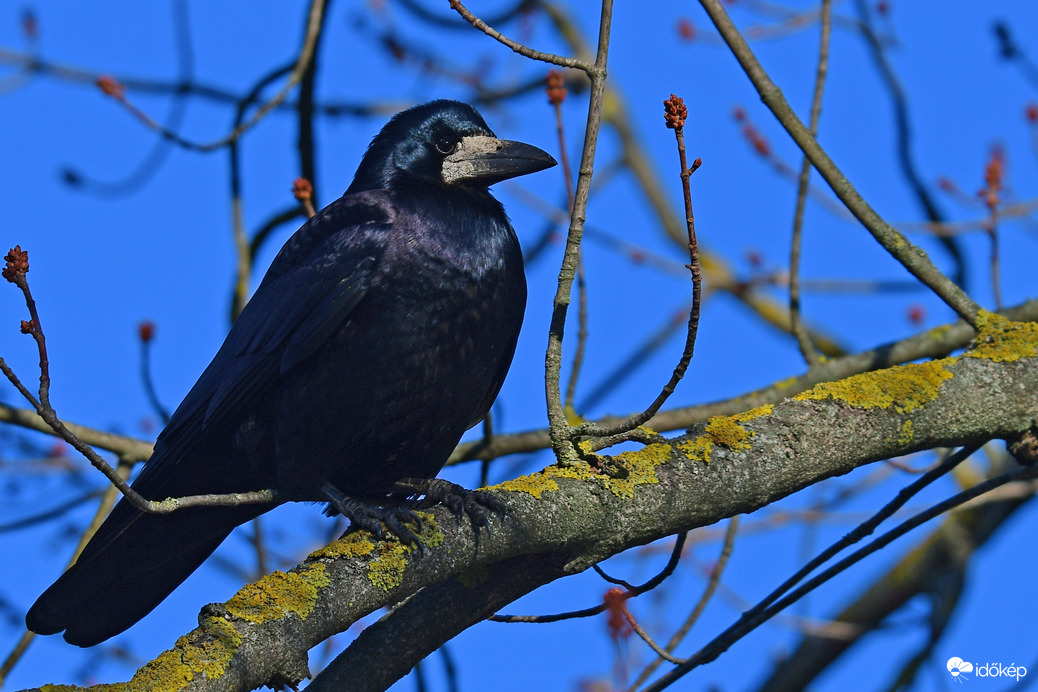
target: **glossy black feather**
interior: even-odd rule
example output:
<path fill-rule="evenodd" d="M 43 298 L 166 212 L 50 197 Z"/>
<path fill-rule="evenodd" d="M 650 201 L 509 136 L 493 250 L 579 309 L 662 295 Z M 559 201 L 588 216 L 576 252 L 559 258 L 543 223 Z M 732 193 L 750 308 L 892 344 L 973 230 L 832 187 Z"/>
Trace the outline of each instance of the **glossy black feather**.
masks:
<path fill-rule="evenodd" d="M 326 483 L 347 496 L 377 503 L 388 496 L 399 478 L 430 478 L 438 472 L 463 433 L 485 416 L 500 388 L 513 355 L 524 312 L 526 291 L 520 246 L 500 204 L 487 191 L 488 182 L 554 165 L 546 153 L 518 143 L 499 143 L 474 108 L 456 102 L 438 101 L 397 114 L 372 142 L 347 193 L 307 222 L 284 246 L 214 358 L 160 434 L 153 455 L 132 486 L 148 499 L 275 488 L 293 499 L 320 500 Z M 203 561 L 236 526 L 268 510 L 270 506 L 189 509 L 163 516 L 142 514 L 124 500 L 119 502 L 75 564 L 39 598 L 26 617 L 29 628 L 43 635 L 63 631 L 68 642 L 88 647 L 124 630 L 156 606 Z M 447 155 L 465 156 L 470 142 L 479 165 L 471 180 L 446 184 L 440 172 Z"/>

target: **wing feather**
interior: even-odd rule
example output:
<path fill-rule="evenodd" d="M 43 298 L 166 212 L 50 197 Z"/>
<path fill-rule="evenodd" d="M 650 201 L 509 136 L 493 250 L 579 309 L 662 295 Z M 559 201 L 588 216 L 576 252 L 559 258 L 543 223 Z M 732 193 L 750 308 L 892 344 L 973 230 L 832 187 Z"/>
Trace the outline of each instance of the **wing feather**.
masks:
<path fill-rule="evenodd" d="M 222 347 L 172 416 L 156 443 L 156 451 L 135 484 L 144 493 L 154 489 L 150 478 L 171 475 L 154 473 L 157 468 L 179 463 L 191 450 L 206 427 L 242 418 L 249 402 L 273 383 L 277 377 L 312 355 L 347 318 L 365 295 L 378 266 L 395 211 L 392 195 L 384 190 L 345 195 L 311 219 L 292 236 L 275 259 L 259 287 L 231 329 Z"/>

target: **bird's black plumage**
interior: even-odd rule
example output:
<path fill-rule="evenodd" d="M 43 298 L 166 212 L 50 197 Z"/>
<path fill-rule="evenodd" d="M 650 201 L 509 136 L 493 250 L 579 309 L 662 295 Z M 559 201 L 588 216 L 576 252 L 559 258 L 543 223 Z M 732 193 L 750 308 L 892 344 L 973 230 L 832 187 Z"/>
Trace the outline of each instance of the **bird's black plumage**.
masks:
<path fill-rule="evenodd" d="M 215 357 L 169 421 L 133 488 L 149 499 L 272 488 L 295 500 L 351 498 L 377 503 L 393 493 L 396 480 L 435 477 L 464 431 L 484 418 L 500 388 L 513 355 L 524 312 L 526 291 L 520 246 L 502 208 L 486 189 L 493 182 L 554 166 L 554 159 L 532 146 L 496 139 L 479 114 L 467 104 L 439 100 L 397 114 L 371 143 L 347 192 L 311 219 L 287 241 Z M 165 515 L 144 514 L 122 499 L 72 567 L 38 599 L 25 618 L 29 629 L 42 634 L 62 632 L 68 642 L 88 647 L 123 631 L 149 612 L 206 559 L 234 527 L 270 509 L 270 505 L 192 508 Z"/>

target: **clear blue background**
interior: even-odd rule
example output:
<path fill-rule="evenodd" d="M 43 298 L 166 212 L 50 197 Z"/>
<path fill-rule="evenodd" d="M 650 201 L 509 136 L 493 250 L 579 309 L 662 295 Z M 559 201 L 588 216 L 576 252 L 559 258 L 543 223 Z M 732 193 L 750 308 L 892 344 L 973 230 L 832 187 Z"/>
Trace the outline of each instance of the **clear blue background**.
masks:
<path fill-rule="evenodd" d="M 100 195 L 70 188 L 60 178 L 66 166 L 95 181 L 117 181 L 131 174 L 157 138 L 90 83 L 20 75 L 9 64 L 0 72 L 0 248 L 20 244 L 30 252 L 30 279 L 50 345 L 54 405 L 66 420 L 149 438 L 157 427 L 139 378 L 138 322 L 156 323 L 153 376 L 162 402 L 175 407 L 213 355 L 227 330 L 234 255 L 226 152 L 200 154 L 173 147 L 161 167 L 132 195 Z M 697 227 L 704 249 L 725 258 L 744 279 L 761 274 L 745 258 L 758 253 L 766 272 L 786 268 L 794 187 L 751 150 L 731 112 L 739 105 L 784 161 L 799 169 L 797 149 L 775 124 L 696 4 L 617 3 L 609 74 L 680 215 L 680 189 L 672 133 L 663 127 L 662 102 L 672 91 L 684 97 L 691 113 L 686 132 L 690 156 L 705 161 L 693 179 Z M 1008 200 L 1030 200 L 1038 182 L 1035 134 L 1023 112 L 1038 94 L 1017 67 L 999 59 L 991 28 L 996 19 L 1008 20 L 1022 49 L 1038 57 L 1038 5 L 1019 0 L 999 3 L 896 2 L 876 27 L 895 40 L 888 53 L 908 95 L 917 165 L 949 220 L 977 220 L 985 215 L 975 198 L 993 145 L 1006 151 Z M 393 30 L 418 54 L 435 54 L 456 71 L 486 65 L 488 84 L 497 86 L 545 75 L 547 66 L 529 62 L 475 31 L 434 32 L 397 6 L 339 0 L 331 8 L 320 56 L 319 101 L 382 104 L 385 116 L 318 120 L 318 186 L 325 204 L 347 186 L 364 148 L 389 114 L 409 104 L 440 97 L 468 98 L 471 91 L 411 60 L 397 61 L 381 47 L 372 30 Z M 178 75 L 170 6 L 165 3 L 43 3 L 34 4 L 40 35 L 35 48 L 20 29 L 24 4 L 0 5 L 0 46 L 92 72 L 167 82 Z M 917 681 L 919 690 L 951 688 L 943 663 L 950 657 L 1037 666 L 1032 508 L 1026 508 L 974 560 L 960 610 Z M 837 23 L 819 139 L 880 214 L 906 228 L 923 218 L 897 165 L 891 103 L 858 33 Z M 105 646 L 83 652 L 54 637 L 37 639 L 7 682 L 8 690 L 52 682 L 121 681 L 195 625 L 201 604 L 224 600 L 255 574 L 248 542 L 239 534 L 144 621 Z M 495 689 L 578 689 L 581 683 L 615 684 L 623 677 L 603 618 L 548 625 L 479 624 L 449 644 L 463 691 L 492 682 Z M 778 522 L 775 512 L 810 505 L 881 471 L 874 467 L 829 482 L 746 519 L 721 591 L 678 654 L 691 653 L 818 550 L 891 497 L 909 478 L 897 472 L 816 527 Z M 688 278 L 633 262 L 589 237 L 585 246 L 592 334 L 580 391 L 585 393 L 689 300 Z M 196 81 L 243 94 L 259 76 L 295 57 L 302 35 L 303 3 L 187 3 Z M 803 371 L 796 346 L 726 294 L 713 294 L 705 302 L 695 361 L 670 404 L 684 405 L 730 397 Z M 868 348 L 951 320 L 950 313 L 922 289 L 904 292 L 806 294 L 806 317 L 852 349 Z M 7 564 L 0 573 L 0 603 L 8 620 L 0 630 L 0 657 L 22 634 L 21 616 L 41 590 L 59 574 L 92 507 L 87 506 L 55 522 L 0 536 Z M 561 247 L 557 244 L 528 270 L 531 292 L 523 336 L 494 421 L 501 432 L 544 427 L 543 354 Z M 906 280 L 908 276 L 861 228 L 810 203 L 806 217 L 803 275 L 807 279 Z M 297 168 L 294 111 L 271 114 L 242 141 L 244 213 L 250 231 L 288 203 Z M 884 631 L 871 635 L 817 682 L 818 690 L 881 689 L 925 640 L 927 608 L 920 600 L 898 613 Z M 102 478 L 88 469 L 74 479 L 32 463 L 36 451 L 19 448 L 20 431 L 2 428 L 3 524 L 53 506 Z M 627 173 L 596 185 L 588 225 L 681 263 L 688 260 L 662 232 Z M 789 621 L 775 621 L 737 644 L 719 660 L 685 678 L 676 689 L 750 689 L 798 639 Z M 720 551 L 716 528 L 692 534 L 695 546 L 670 585 L 631 604 L 641 621 L 664 641 L 700 595 L 703 569 Z M 752 44 L 766 68 L 804 118 L 811 98 L 818 26 L 810 21 Z M 334 530 L 316 507 L 284 507 L 263 519 L 281 566 L 290 566 Z M 1026 218 L 1001 222 L 1003 299 L 1008 306 L 1034 296 L 1035 222 Z M 483 114 L 499 135 L 557 151 L 553 115 L 541 90 Z M 678 358 L 684 336 L 680 333 L 586 415 L 629 412 L 651 401 Z M 797 614 L 825 618 L 888 568 L 930 525 L 816 593 Z M 609 586 L 593 575 L 581 575 L 540 590 L 507 609 L 516 613 L 548 613 L 593 605 Z M 33 342 L 17 332 L 26 311 L 17 290 L 0 289 L 0 353 L 29 385 L 37 376 Z M 192 98 L 179 131 L 198 142 L 226 134 L 233 114 L 227 105 Z M 636 582 L 652 575 L 665 560 L 667 545 L 648 547 L 608 561 L 607 570 Z M 969 260 L 971 294 L 991 307 L 986 238 L 975 231 L 961 238 Z M 537 239 L 545 221 L 505 184 L 496 188 L 527 248 Z M 542 16 L 501 28 L 541 50 L 569 52 Z M 586 95 L 578 93 L 564 103 L 569 154 L 576 169 L 586 113 Z M 564 197 L 560 168 L 517 183 L 553 205 Z M 494 462 L 492 482 L 550 464 L 547 453 Z M 741 27 L 781 25 L 741 0 L 730 8 Z M 168 97 L 129 91 L 132 102 L 161 121 L 171 106 Z M 573 12 L 593 47 L 599 18 L 593 3 L 573 3 Z M 596 169 L 608 169 L 618 153 L 615 132 L 604 129 Z M 651 653 L 634 638 L 618 649 L 634 673 Z M 260 256 L 253 284 L 294 226 L 281 228 Z M 912 234 L 943 269 L 951 266 L 942 249 L 925 234 Z M 425 665 L 431 689 L 445 689 L 439 657 Z M 940 193 L 934 181 L 947 176 L 972 200 Z M 449 472 L 452 478 L 472 486 L 479 472 L 472 465 Z M 473 2 L 471 10 L 488 16 L 507 3 Z M 683 19 L 696 26 L 696 41 L 683 40 L 677 27 Z M 965 684 L 998 691 L 1012 684 L 972 679 Z M 4 386 L 1 400 L 22 407 L 14 388 Z M 320 646 L 310 654 L 314 670 L 330 653 Z M 932 489 L 931 500 L 953 493 L 951 482 Z M 925 310 L 922 326 L 907 318 L 915 304 Z M 853 17 L 852 3 L 837 3 L 837 16 Z M 789 5 L 805 13 L 812 3 Z"/>

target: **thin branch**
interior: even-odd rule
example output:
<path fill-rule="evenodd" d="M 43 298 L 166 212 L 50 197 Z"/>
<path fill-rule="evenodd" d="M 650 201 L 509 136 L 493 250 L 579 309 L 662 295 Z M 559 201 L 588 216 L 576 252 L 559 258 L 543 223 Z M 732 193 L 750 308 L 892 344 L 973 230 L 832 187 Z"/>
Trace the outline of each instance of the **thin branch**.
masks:
<path fill-rule="evenodd" d="M 734 643 L 763 623 L 822 584 L 905 533 L 928 520 L 983 493 L 1029 474 L 1038 476 L 1038 469 L 1023 469 L 980 484 L 917 514 L 836 563 L 795 590 L 790 589 L 818 567 L 842 550 L 872 533 L 880 524 L 921 490 L 951 470 L 978 449 L 982 445 L 977 444 L 964 447 L 937 466 L 900 491 L 895 498 L 872 517 L 821 553 L 739 618 L 736 622 L 699 651 L 646 689 L 646 692 L 659 692 L 693 669 L 716 658 Z"/>
<path fill-rule="evenodd" d="M 310 208 L 307 213 L 312 217 L 313 202 L 318 199 L 317 190 L 315 127 L 316 77 L 319 64 L 320 42 L 325 33 L 324 26 L 328 16 L 328 5 L 326 5 L 320 16 L 316 27 L 307 26 L 307 36 L 314 30 L 314 41 L 313 54 L 303 72 L 300 84 L 300 89 L 297 107 L 297 147 L 300 165 L 300 175 L 310 183 Z M 325 0 L 328 4 L 331 0 Z"/>
<path fill-rule="evenodd" d="M 573 430 L 573 435 L 604 437 L 624 434 L 642 425 L 656 414 L 674 391 L 686 372 L 692 360 L 698 329 L 702 294 L 702 276 L 699 258 L 699 248 L 696 236 L 689 178 L 702 163 L 698 158 L 688 167 L 683 132 L 687 111 L 682 100 L 672 94 L 665 102 L 667 128 L 674 129 L 678 151 L 686 220 L 687 237 L 690 262 L 687 266 L 691 274 L 692 286 L 692 298 L 685 346 L 681 357 L 670 378 L 654 401 L 644 411 L 614 425 L 586 423 Z"/>
<path fill-rule="evenodd" d="M 242 639 L 215 684 L 250 690 L 271 682 L 302 679 L 308 673 L 301 654 L 383 605 L 401 603 L 384 618 L 368 627 L 343 657 L 340 671 L 349 679 L 320 689 L 383 690 L 445 641 L 534 588 L 587 567 L 619 551 L 768 505 L 802 488 L 897 453 L 1022 432 L 1031 427 L 1036 393 L 1034 358 L 1025 357 L 1016 362 L 996 363 L 980 358 L 960 358 L 946 364 L 953 377 L 941 387 L 940 397 L 910 416 L 921 423 L 908 446 L 899 445 L 883 430 L 898 430 L 899 413 L 878 409 L 847 417 L 847 405 L 836 401 L 788 401 L 750 423 L 754 433 L 750 450 L 729 453 L 719 449 L 709 465 L 682 453 L 683 442 L 694 441 L 701 427 L 657 450 L 667 458 L 653 469 L 660 482 L 636 486 L 633 501 L 604 490 L 602 476 L 585 474 L 583 479 L 555 476 L 558 487 L 536 498 L 518 488 L 493 490 L 508 504 L 508 521 L 492 519 L 493 535 L 477 534 L 467 522 L 455 522 L 447 507 L 432 507 L 437 533 L 451 550 L 433 549 L 423 557 L 405 551 L 398 566 L 393 547 L 358 534 L 317 553 L 294 571 L 303 578 L 317 574 L 325 586 L 315 587 L 312 616 L 304 619 L 291 612 L 254 624 L 223 609 L 209 609 L 200 629 L 178 640 L 173 657 L 200 655 L 230 623 Z M 386 568 L 385 557 L 391 558 L 392 581 L 368 579 L 372 560 Z M 355 558 L 345 557 L 370 541 L 374 551 Z M 956 411 L 955 422 L 941 423 L 946 411 Z M 749 483 L 732 483 L 732 478 L 749 478 Z M 770 473 L 777 459 L 782 473 Z M 535 524 L 546 530 L 530 532 Z"/>
<path fill-rule="evenodd" d="M 28 253 L 16 245 L 5 257 L 6 266 L 3 271 L 3 278 L 14 284 L 22 291 L 31 320 L 22 322 L 22 331 L 32 336 L 36 342 L 40 360 L 40 384 L 37 399 L 20 380 L 4 360 L 0 357 L 0 370 L 33 407 L 38 415 L 55 433 L 83 455 L 117 487 L 134 507 L 149 513 L 168 513 L 184 507 L 199 506 L 233 506 L 248 504 L 280 502 L 277 491 L 265 490 L 241 493 L 200 495 L 181 498 L 169 498 L 160 501 L 148 500 L 131 488 L 126 479 L 91 447 L 80 439 L 64 424 L 51 404 L 49 396 L 50 384 L 49 361 L 44 330 L 26 276 L 29 269 Z"/>
<path fill-rule="evenodd" d="M 848 649 L 870 633 L 888 626 L 892 615 L 921 594 L 932 605 L 928 625 L 928 644 L 932 645 L 939 639 L 949 619 L 961 604 L 957 597 L 971 560 L 1009 519 L 1032 502 L 1036 486 L 1033 480 L 1007 484 L 978 497 L 944 517 L 939 526 L 920 539 L 859 594 L 839 609 L 824 631 L 816 631 L 814 626 L 806 627 L 801 641 L 782 662 L 774 667 L 758 690 L 798 690 L 810 687 L 813 681 Z M 993 477 L 1018 466 L 1007 453 L 991 454 L 995 445 L 987 445 L 985 449 L 989 457 L 987 475 Z M 901 679 L 910 685 L 913 663 L 908 662 L 901 671 L 907 675 Z M 976 476 L 976 468 L 957 468 L 961 476 Z M 984 479 L 979 478 L 965 483 L 964 488 Z"/>
<path fill-rule="evenodd" d="M 101 491 L 95 490 L 88 490 L 56 506 L 30 516 L 5 523 L 0 525 L 0 533 L 12 532 L 52 520 L 66 514 L 98 496 Z"/>
<path fill-rule="evenodd" d="M 173 150 L 173 143 L 164 137 L 153 142 L 148 152 L 132 170 L 119 180 L 107 181 L 89 177 L 68 165 L 62 170 L 62 179 L 70 186 L 91 194 L 109 197 L 125 196 L 136 192 L 153 179 Z M 176 49 L 175 54 L 178 67 L 176 81 L 182 87 L 173 91 L 164 123 L 165 130 L 175 131 L 181 127 L 191 99 L 188 87 L 194 80 L 194 54 L 192 46 L 191 28 L 186 0 L 171 3 L 172 15 L 170 24 Z"/>
<path fill-rule="evenodd" d="M 687 325 L 687 310 L 682 306 L 664 319 L 663 324 L 645 338 L 644 342 L 603 376 L 598 384 L 580 400 L 578 410 L 587 411 L 597 404 L 620 385 L 635 376 L 641 368 L 648 363 L 650 356 L 662 348 L 683 326 Z"/>
<path fill-rule="evenodd" d="M 444 16 L 428 11 L 425 6 L 415 0 L 398 0 L 399 5 L 405 8 L 418 18 L 425 22 L 438 28 L 447 29 L 457 29 L 466 27 L 459 26 L 452 15 Z M 504 9 L 498 14 L 485 21 L 489 24 L 502 24 L 522 15 L 534 9 L 540 4 L 540 0 L 519 0 L 513 7 Z"/>
<path fill-rule="evenodd" d="M 610 577 L 596 563 L 593 567 L 606 581 L 623 586 L 626 590 L 621 597 L 625 599 L 635 597 L 654 589 L 663 583 L 674 571 L 680 561 L 687 538 L 688 531 L 679 535 L 671 552 L 671 556 L 661 572 L 639 586 L 631 586 L 628 582 Z M 571 619 L 593 616 L 604 612 L 608 605 L 604 602 L 594 606 L 580 610 L 546 615 L 518 615 L 496 614 L 488 617 L 490 621 L 512 623 L 548 623 Z"/>
<path fill-rule="evenodd" d="M 913 275 L 926 285 L 970 325 L 976 327 L 981 307 L 935 266 L 923 250 L 913 244 L 902 234 L 882 219 L 857 191 L 807 129 L 783 96 L 781 91 L 769 77 L 747 43 L 733 23 L 719 0 L 699 0 L 765 103 L 840 199 L 871 234 L 879 244 Z"/>
<path fill-rule="evenodd" d="M 146 397 L 155 413 L 160 417 L 164 424 L 168 424 L 170 417 L 169 410 L 160 402 L 153 380 L 151 369 L 151 347 L 155 333 L 155 327 L 152 322 L 146 321 L 138 324 L 138 336 L 141 350 L 140 365 L 140 373 Z"/>
<path fill-rule="evenodd" d="M 677 537 L 669 559 L 663 570 L 655 576 L 642 584 L 638 586 L 625 586 L 632 594 L 632 596 L 636 596 L 656 588 L 672 575 L 678 565 L 683 554 L 684 547 L 689 533 L 685 532 Z"/>
<path fill-rule="evenodd" d="M 131 437 L 105 432 L 86 426 L 63 420 L 64 425 L 85 443 L 114 453 L 122 458 L 137 461 L 143 461 L 149 458 L 153 451 L 153 443 Z M 32 430 L 58 436 L 57 434 L 35 410 L 16 408 L 0 402 L 0 421 Z"/>
<path fill-rule="evenodd" d="M 577 285 L 579 297 L 578 310 L 578 338 L 564 399 L 565 407 L 576 415 L 574 404 L 576 387 L 584 359 L 588 335 L 586 281 L 582 251 L 577 257 Z M 572 214 L 574 206 L 574 195 L 571 171 L 568 157 L 561 106 L 567 94 L 562 73 L 556 70 L 551 70 L 546 80 L 549 103 L 553 106 L 559 143 L 559 152 L 567 198 L 567 206 L 566 219 Z"/>
<path fill-rule="evenodd" d="M 637 622 L 629 610 L 625 602 L 620 602 L 620 608 L 622 613 L 628 623 L 634 631 L 660 658 L 669 662 L 677 664 L 681 663 L 681 659 L 675 658 L 655 641 Z"/>
<path fill-rule="evenodd" d="M 999 149 L 994 149 L 985 168 L 985 185 L 979 193 L 989 213 L 989 217 L 985 227 L 990 243 L 990 268 L 993 293 L 996 309 L 1001 308 L 1002 302 L 1000 272 L 999 243 L 998 232 L 999 208 L 1001 204 L 1001 193 L 1003 188 L 1004 168 L 1004 160 Z"/>
<path fill-rule="evenodd" d="M 684 225 L 671 208 L 671 201 L 663 192 L 666 186 L 658 177 L 656 164 L 635 133 L 630 115 L 624 105 L 624 100 L 612 87 L 606 86 L 610 107 L 602 116 L 602 122 L 613 127 L 618 138 L 621 150 L 619 157 L 625 169 L 633 175 L 639 189 L 645 196 L 667 237 L 685 248 L 687 234 Z M 733 273 L 719 256 L 708 253 L 705 248 L 701 248 L 701 259 L 705 283 L 713 288 L 725 291 L 759 315 L 764 322 L 784 331 L 789 331 L 788 312 L 759 291 L 747 290 L 745 285 L 733 279 Z M 570 46 L 573 53 L 583 57 L 591 54 L 577 25 L 558 3 L 545 3 L 541 8 L 549 17 L 558 33 Z M 832 357 L 843 355 L 843 350 L 830 338 L 819 332 L 811 331 L 816 345 L 826 355 Z M 591 228 L 585 228 L 585 233 L 591 236 Z M 839 206 L 848 217 L 850 212 Z"/>
<path fill-rule="evenodd" d="M 474 27 L 513 50 L 515 52 L 528 58 L 560 66 L 582 70 L 590 76 L 600 70 L 604 70 L 604 65 L 600 66 L 597 62 L 593 65 L 581 60 L 538 51 L 530 48 L 505 36 L 474 15 L 458 0 L 449 0 L 451 8 L 453 9 Z"/>
<path fill-rule="evenodd" d="M 269 563 L 270 561 L 265 540 L 265 533 L 262 526 L 261 517 L 255 517 L 251 523 L 253 530 L 252 534 L 249 538 L 256 555 L 256 574 L 260 576 L 267 575 L 270 571 Z"/>
<path fill-rule="evenodd" d="M 898 365 L 922 358 L 939 358 L 968 345 L 975 335 L 974 330 L 962 321 L 939 326 L 903 340 L 885 343 L 868 350 L 828 360 L 814 370 L 791 379 L 787 378 L 766 387 L 721 400 L 663 411 L 645 423 L 658 432 L 678 430 L 719 415 L 731 415 L 767 404 L 777 404 L 820 383 Z M 472 450 L 479 449 L 479 458 L 492 458 L 509 454 L 537 451 L 551 446 L 550 430 L 538 429 L 508 434 L 498 434 L 491 445 L 481 445 L 479 441 L 463 443 L 456 448 L 447 463 L 455 464 L 473 460 Z M 1038 300 L 1032 300 L 996 313 L 1015 321 L 1038 321 Z M 598 422 L 605 425 L 618 421 L 617 417 L 604 417 Z"/>
<path fill-rule="evenodd" d="M 908 532 L 932 519 L 985 493 L 1013 482 L 1038 477 L 1038 467 L 1023 467 L 984 482 L 934 505 L 885 533 L 869 544 L 861 548 L 818 575 L 769 608 L 747 625 L 748 629 L 738 635 L 736 640 L 793 603 L 869 555 L 877 552 Z M 716 658 L 734 642 L 727 631 L 717 638 L 680 666 L 646 689 L 645 692 L 658 692 L 671 684 L 689 671 Z"/>
<path fill-rule="evenodd" d="M 972 329 L 962 321 L 939 326 L 899 341 L 885 343 L 868 350 L 828 360 L 814 371 L 727 399 L 662 411 L 646 423 L 653 429 L 662 432 L 683 429 L 718 415 L 731 415 L 767 404 L 777 404 L 786 398 L 804 391 L 820 383 L 906 363 L 914 360 L 944 357 L 953 351 L 967 346 L 974 336 Z M 544 428 L 519 432 L 495 434 L 493 440 L 476 440 L 459 444 L 448 461 L 450 465 L 542 450 L 551 447 L 550 432 Z M 145 461 L 153 452 L 153 442 L 111 433 L 63 420 L 64 425 L 88 445 L 112 452 L 123 458 Z M 60 437 L 34 410 L 17 408 L 0 402 L 0 421 L 28 429 Z M 1038 321 L 1038 300 L 1032 300 L 996 313 L 1014 321 Z M 619 418 L 608 416 L 598 420 L 603 424 L 614 422 Z"/>
<path fill-rule="evenodd" d="M 489 621 L 505 623 L 532 623 L 543 624 L 598 615 L 606 610 L 606 605 L 602 603 L 595 606 L 573 611 L 544 615 L 523 615 L 495 614 L 488 617 Z"/>
<path fill-rule="evenodd" d="M 862 0 L 856 0 L 855 4 L 859 19 L 860 35 L 864 37 L 870 50 L 870 54 L 893 101 L 897 141 L 897 155 L 901 170 L 929 222 L 933 224 L 943 224 L 944 216 L 921 178 L 912 154 L 912 130 L 905 91 L 886 53 L 884 45 L 872 27 L 869 4 Z M 955 282 L 961 284 L 965 281 L 966 264 L 959 241 L 949 236 L 941 236 L 940 241 L 951 256 L 956 268 L 952 275 Z"/>
<path fill-rule="evenodd" d="M 151 129 L 155 130 L 167 139 L 187 149 L 200 152 L 209 152 L 228 146 L 261 121 L 266 115 L 284 102 L 288 95 L 302 80 L 312 60 L 319 37 L 326 0 L 312 0 L 308 16 L 306 37 L 299 56 L 287 82 L 277 94 L 258 108 L 251 118 L 234 129 L 224 137 L 208 143 L 200 143 L 189 140 L 180 135 L 165 128 L 126 99 L 121 89 L 115 92 L 102 86 L 106 93 L 112 96 L 142 122 Z"/>
<path fill-rule="evenodd" d="M 567 313 L 579 255 L 604 104 L 606 68 L 608 59 L 612 13 L 612 0 L 603 0 L 600 20 L 598 48 L 594 65 L 584 67 L 591 81 L 587 124 L 572 213 L 564 254 L 559 272 L 557 289 L 554 300 L 545 359 L 545 382 L 550 434 L 553 448 L 559 460 L 565 463 L 577 462 L 579 455 L 573 444 L 561 397 L 560 383 L 562 359 L 562 344 Z"/>
<path fill-rule="evenodd" d="M 800 172 L 791 244 L 789 279 L 789 294 L 791 329 L 798 343 L 801 353 L 810 368 L 822 360 L 800 318 L 800 278 L 799 274 L 802 232 L 811 168 L 810 160 L 804 155 Z M 810 131 L 812 136 L 817 136 L 819 124 L 825 81 L 828 69 L 829 44 L 831 31 L 831 0 L 823 0 L 821 12 L 821 31 L 819 53 L 810 120 Z"/>
<path fill-rule="evenodd" d="M 239 144 L 236 138 L 227 147 L 229 163 L 229 178 L 232 215 L 232 235 L 236 252 L 236 270 L 231 299 L 230 324 L 234 322 L 244 308 L 249 296 L 249 282 L 254 257 L 245 227 Z M 265 87 L 282 76 L 291 72 L 292 65 L 288 64 L 274 69 L 258 79 L 246 96 L 237 104 L 232 129 L 236 129 L 242 125 L 249 108 L 256 102 Z"/>
<path fill-rule="evenodd" d="M 668 642 L 665 649 L 668 654 L 676 648 L 684 638 L 698 619 L 715 592 L 720 583 L 720 579 L 726 567 L 734 546 L 734 541 L 739 525 L 739 516 L 735 515 L 729 521 L 720 556 L 711 569 L 707 585 L 690 614 Z M 672 661 L 670 658 L 661 657 L 656 659 L 645 668 L 629 689 L 633 691 L 646 681 L 664 660 Z"/>
<path fill-rule="evenodd" d="M 82 534 L 65 568 L 72 567 L 111 509 L 119 495 L 118 489 L 113 485 L 109 485 L 103 494 L 97 509 L 90 523 Z M 36 633 L 27 630 L 21 637 L 11 652 L 0 666 L 0 687 L 36 637 Z M 123 479 L 128 478 L 132 464 L 123 461 L 119 466 L 118 473 Z"/>
<path fill-rule="evenodd" d="M 303 206 L 297 205 L 283 210 L 274 214 L 265 222 L 260 227 L 253 235 L 249 247 L 250 256 L 254 258 L 260 252 L 266 241 L 270 238 L 274 231 L 284 224 L 289 223 L 300 217 L 306 218 L 308 212 Z"/>

